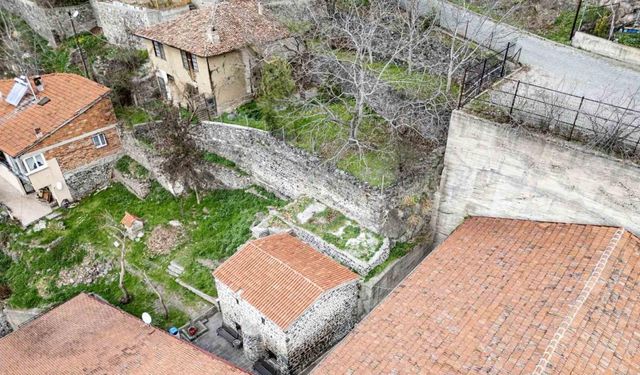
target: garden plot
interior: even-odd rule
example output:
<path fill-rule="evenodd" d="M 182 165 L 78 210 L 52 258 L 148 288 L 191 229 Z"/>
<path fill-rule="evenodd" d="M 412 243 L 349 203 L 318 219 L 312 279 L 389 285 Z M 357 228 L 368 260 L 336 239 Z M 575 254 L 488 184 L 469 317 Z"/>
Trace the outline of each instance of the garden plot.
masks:
<path fill-rule="evenodd" d="M 390 240 L 363 227 L 338 211 L 307 197 L 303 197 L 278 210 L 272 210 L 270 215 L 252 230 L 258 236 L 284 231 L 291 230 L 300 238 L 318 250 L 330 256 L 356 271 L 362 275 L 366 275 L 371 269 L 385 261 L 388 256 L 390 248 Z"/>

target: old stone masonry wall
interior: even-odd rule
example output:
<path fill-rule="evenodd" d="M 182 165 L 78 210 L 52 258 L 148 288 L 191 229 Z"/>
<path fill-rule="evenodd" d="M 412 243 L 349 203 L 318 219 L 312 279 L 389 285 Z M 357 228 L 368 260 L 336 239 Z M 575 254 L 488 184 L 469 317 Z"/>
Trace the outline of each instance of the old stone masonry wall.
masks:
<path fill-rule="evenodd" d="M 288 364 L 290 373 L 296 374 L 305 368 L 332 346 L 349 333 L 356 323 L 357 307 L 358 284 L 354 282 L 327 292 L 318 299 L 287 331 L 288 343 Z"/>
<path fill-rule="evenodd" d="M 72 27 L 68 12 L 78 11 L 78 16 L 74 21 L 77 32 L 88 31 L 97 26 L 93 11 L 89 2 L 75 6 L 50 8 L 41 6 L 30 0 L 0 0 L 0 8 L 23 18 L 29 25 L 29 26 L 52 45 L 57 45 L 58 42 L 72 35 Z"/>
<path fill-rule="evenodd" d="M 78 200 L 88 195 L 101 188 L 105 187 L 110 183 L 114 166 L 121 154 L 118 153 L 98 160 L 88 165 L 81 167 L 69 172 L 65 173 L 64 177 L 74 200 Z"/>
<path fill-rule="evenodd" d="M 258 183 L 286 197 L 295 198 L 302 196 L 312 197 L 338 210 L 371 230 L 393 237 L 398 236 L 404 228 L 395 221 L 390 214 L 397 201 L 395 189 L 381 190 L 372 188 L 346 173 L 324 163 L 318 158 L 302 150 L 290 146 L 262 130 L 234 125 L 211 122 L 204 122 L 193 135 L 203 148 L 233 161 L 241 168 L 251 174 Z"/>
<path fill-rule="evenodd" d="M 131 5 L 120 1 L 104 0 L 91 0 L 91 6 L 93 10 L 97 21 L 97 25 L 102 28 L 103 33 L 110 43 L 121 45 L 130 46 L 142 47 L 142 43 L 141 39 L 132 35 L 130 32 L 146 27 L 169 20 L 189 10 L 188 5 L 164 9 L 152 9 L 142 6 Z"/>

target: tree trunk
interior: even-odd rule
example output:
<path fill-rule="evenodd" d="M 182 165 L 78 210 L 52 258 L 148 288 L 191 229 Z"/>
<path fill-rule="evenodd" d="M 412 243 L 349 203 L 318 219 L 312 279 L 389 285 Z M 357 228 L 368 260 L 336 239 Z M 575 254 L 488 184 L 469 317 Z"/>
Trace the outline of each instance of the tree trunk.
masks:
<path fill-rule="evenodd" d="M 143 276 L 146 282 L 149 286 L 154 292 L 157 296 L 160 302 L 163 309 L 163 315 L 166 320 L 168 317 L 168 309 L 161 294 L 155 286 L 150 280 L 147 275 L 145 271 L 142 271 Z"/>
<path fill-rule="evenodd" d="M 123 237 L 123 241 L 121 249 L 120 260 L 119 287 L 122 293 L 122 296 L 120 300 L 120 304 L 126 304 L 130 302 L 131 298 L 129 293 L 126 288 L 124 284 L 125 272 L 125 262 L 126 246 Z"/>

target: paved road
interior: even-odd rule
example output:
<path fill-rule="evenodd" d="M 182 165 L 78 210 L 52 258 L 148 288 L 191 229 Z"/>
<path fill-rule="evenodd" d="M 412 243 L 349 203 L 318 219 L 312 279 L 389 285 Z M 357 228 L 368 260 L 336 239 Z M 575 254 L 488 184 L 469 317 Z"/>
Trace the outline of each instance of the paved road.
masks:
<path fill-rule="evenodd" d="M 635 67 L 568 46 L 562 45 L 508 25 L 498 23 L 485 17 L 441 0 L 421 0 L 421 11 L 426 12 L 435 9 L 440 11 L 441 17 L 440 24 L 445 28 L 453 32 L 457 27 L 457 34 L 463 34 L 467 29 L 467 37 L 483 45 L 488 45 L 490 39 L 494 46 L 501 48 L 508 42 L 516 42 L 522 49 L 521 62 L 532 67 L 531 72 L 520 77 L 523 81 L 534 80 L 551 88 L 572 92 L 577 95 L 604 101 L 622 106 L 640 109 L 640 67 Z"/>

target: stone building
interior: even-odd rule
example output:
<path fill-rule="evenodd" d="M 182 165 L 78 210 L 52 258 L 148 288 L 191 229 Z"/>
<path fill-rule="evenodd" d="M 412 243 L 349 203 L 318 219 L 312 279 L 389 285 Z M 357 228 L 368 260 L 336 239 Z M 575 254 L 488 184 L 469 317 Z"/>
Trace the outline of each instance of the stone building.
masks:
<path fill-rule="evenodd" d="M 35 192 L 45 195 L 60 204 L 80 198 L 108 182 L 111 176 L 111 167 L 122 150 L 120 139 L 116 127 L 117 121 L 109 95 L 111 89 L 78 75 L 54 73 L 28 80 L 23 77 L 12 80 L 0 80 L 0 163 L 0 182 L 13 186 L 18 194 L 25 195 Z"/>
<path fill-rule="evenodd" d="M 250 359 L 267 361 L 284 374 L 299 372 L 350 331 L 355 321 L 359 277 L 348 269 L 288 233 L 281 233 L 251 241 L 214 271 L 214 275 L 224 324 L 227 329 L 235 330 L 242 338 L 245 355 Z"/>
<path fill-rule="evenodd" d="M 135 35 L 145 39 L 145 45 L 149 53 L 151 61 L 157 72 L 158 81 L 167 98 L 177 104 L 187 105 L 190 97 L 205 102 L 209 115 L 229 111 L 250 100 L 254 92 L 253 75 L 259 58 L 278 50 L 277 46 L 289 36 L 288 30 L 266 11 L 259 2 L 252 0 L 219 1 L 215 6 L 207 6 L 180 15 L 169 21 L 135 32 Z"/>

